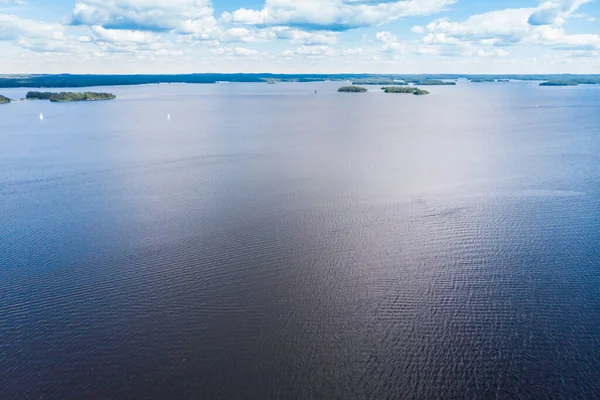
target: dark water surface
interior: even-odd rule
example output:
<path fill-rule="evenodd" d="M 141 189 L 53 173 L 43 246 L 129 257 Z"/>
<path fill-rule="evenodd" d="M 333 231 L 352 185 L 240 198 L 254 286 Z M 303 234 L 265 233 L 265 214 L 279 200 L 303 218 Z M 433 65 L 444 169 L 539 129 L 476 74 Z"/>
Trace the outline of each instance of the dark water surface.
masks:
<path fill-rule="evenodd" d="M 387 95 L 375 91 L 364 94 L 337 94 L 335 83 L 297 84 L 164 85 L 105 88 L 119 96 L 114 102 L 52 104 L 32 101 L 0 105 L 0 399 L 139 399 L 143 398 L 268 399 L 592 398 L 600 395 L 600 86 L 541 88 L 532 83 L 460 84 L 455 87 L 431 87 L 431 96 Z M 1 94 L 21 98 L 27 90 L 12 89 Z"/>

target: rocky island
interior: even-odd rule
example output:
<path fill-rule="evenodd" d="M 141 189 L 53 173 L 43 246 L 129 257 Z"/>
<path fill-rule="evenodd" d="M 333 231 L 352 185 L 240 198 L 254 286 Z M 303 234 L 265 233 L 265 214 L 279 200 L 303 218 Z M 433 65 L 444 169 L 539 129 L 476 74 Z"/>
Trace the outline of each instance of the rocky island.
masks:
<path fill-rule="evenodd" d="M 338 92 L 357 93 L 362 93 L 367 92 L 367 89 L 357 86 L 346 86 L 338 89 Z"/>
<path fill-rule="evenodd" d="M 31 91 L 26 94 L 26 99 L 33 100 L 49 100 L 52 102 L 62 102 L 85 101 L 111 100 L 116 98 L 115 94 L 107 93 L 83 92 L 62 92 L 58 93 L 48 92 L 41 92 Z"/>
<path fill-rule="evenodd" d="M 425 90 L 420 89 L 416 87 L 398 86 L 396 87 L 382 87 L 382 90 L 386 93 L 397 93 L 406 94 L 421 95 L 425 95 L 429 94 L 429 92 Z"/>
<path fill-rule="evenodd" d="M 0 95 L 0 104 L 4 104 L 12 102 L 11 101 L 10 99 L 2 95 Z"/>

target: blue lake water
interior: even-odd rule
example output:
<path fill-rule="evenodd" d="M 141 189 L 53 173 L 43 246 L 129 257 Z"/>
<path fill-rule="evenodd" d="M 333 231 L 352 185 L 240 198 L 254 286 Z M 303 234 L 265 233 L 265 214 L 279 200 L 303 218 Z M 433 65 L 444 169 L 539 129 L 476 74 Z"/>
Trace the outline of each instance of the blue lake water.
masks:
<path fill-rule="evenodd" d="M 285 399 L 594 398 L 600 391 L 600 86 L 538 87 L 535 83 L 473 84 L 461 82 L 455 87 L 430 87 L 430 96 L 386 95 L 374 87 L 366 94 L 337 93 L 338 83 L 288 84 L 155 85 L 90 89 L 115 93 L 117 101 L 80 103 L 18 102 L 0 106 L 0 399 L 128 398 Z M 24 97 L 27 89 L 3 89 L 0 93 L 13 98 Z"/>

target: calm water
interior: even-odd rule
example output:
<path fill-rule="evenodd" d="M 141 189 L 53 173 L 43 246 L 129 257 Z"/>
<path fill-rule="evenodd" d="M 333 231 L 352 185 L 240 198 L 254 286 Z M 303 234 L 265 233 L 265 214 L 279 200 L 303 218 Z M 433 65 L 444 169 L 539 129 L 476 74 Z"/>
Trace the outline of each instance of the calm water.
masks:
<path fill-rule="evenodd" d="M 0 399 L 276 398 L 280 399 L 591 398 L 600 394 L 600 85 L 543 89 L 532 83 L 474 84 L 431 88 L 431 96 L 336 93 L 338 83 L 298 84 L 163 85 L 105 88 L 119 97 L 112 102 L 55 104 L 34 101 L 0 105 Z M 27 89 L 0 90 L 9 97 L 23 97 Z"/>

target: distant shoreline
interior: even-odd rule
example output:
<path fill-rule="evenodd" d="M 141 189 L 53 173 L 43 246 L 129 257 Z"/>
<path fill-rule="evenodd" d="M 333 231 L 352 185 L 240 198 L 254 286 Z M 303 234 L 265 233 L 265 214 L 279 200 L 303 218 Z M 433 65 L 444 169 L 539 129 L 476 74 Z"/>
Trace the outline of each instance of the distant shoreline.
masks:
<path fill-rule="evenodd" d="M 461 74 L 272 74 L 268 73 L 246 74 L 239 73 L 233 74 L 224 74 L 208 73 L 206 74 L 116 75 L 79 75 L 69 74 L 47 75 L 23 75 L 14 74 L 0 75 L 0 88 L 75 88 L 109 86 L 132 86 L 136 85 L 180 83 L 195 84 L 214 84 L 218 82 L 241 83 L 262 83 L 299 82 L 303 83 L 333 81 L 354 81 L 358 82 L 372 80 L 382 81 L 386 80 L 408 82 L 415 81 L 422 82 L 428 80 L 453 80 L 464 79 L 473 81 L 500 80 L 539 81 L 565 81 L 589 84 L 600 84 L 600 74 L 535 74 L 529 75 L 525 74 L 489 75 Z"/>

